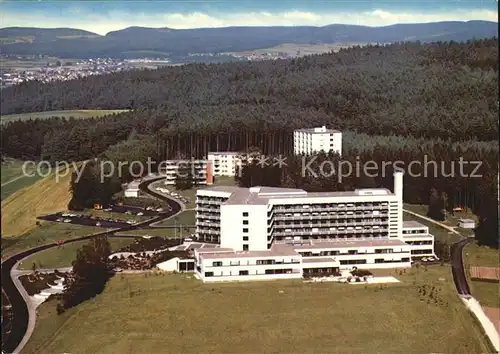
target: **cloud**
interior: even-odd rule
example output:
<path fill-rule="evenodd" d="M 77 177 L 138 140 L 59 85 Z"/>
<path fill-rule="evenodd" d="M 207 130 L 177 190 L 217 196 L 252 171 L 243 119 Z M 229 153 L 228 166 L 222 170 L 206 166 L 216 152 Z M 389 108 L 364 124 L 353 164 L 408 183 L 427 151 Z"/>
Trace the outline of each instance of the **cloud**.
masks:
<path fill-rule="evenodd" d="M 366 12 L 350 12 L 320 13 L 293 11 L 278 13 L 260 12 L 213 14 L 194 12 L 189 14 L 175 13 L 128 13 L 116 11 L 102 14 L 94 13 L 86 13 L 78 8 L 71 10 L 72 16 L 58 16 L 54 14 L 12 13 L 3 13 L 2 23 L 3 27 L 20 26 L 25 26 L 49 28 L 64 27 L 78 28 L 101 34 L 131 26 L 156 27 L 167 27 L 177 29 L 213 27 L 240 26 L 294 26 L 301 25 L 322 26 L 330 24 L 348 24 L 372 26 L 382 26 L 400 23 L 419 23 L 443 21 L 457 21 L 484 20 L 498 22 L 498 12 L 484 9 L 468 10 L 459 9 L 440 12 L 399 12 L 380 9 Z"/>

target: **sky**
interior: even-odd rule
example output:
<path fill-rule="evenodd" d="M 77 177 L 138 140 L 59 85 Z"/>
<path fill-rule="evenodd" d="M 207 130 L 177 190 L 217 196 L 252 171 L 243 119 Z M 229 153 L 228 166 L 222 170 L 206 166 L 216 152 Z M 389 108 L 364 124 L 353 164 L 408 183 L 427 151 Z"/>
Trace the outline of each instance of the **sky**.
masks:
<path fill-rule="evenodd" d="M 322 26 L 330 24 L 351 24 L 371 26 L 382 26 L 400 23 L 420 23 L 425 22 L 483 20 L 498 22 L 498 0 L 397 0 L 387 1 L 365 0 L 302 0 L 298 1 L 286 0 L 204 0 L 153 1 L 146 0 L 134 1 L 130 0 L 84 1 L 54 0 L 0 0 L 0 27 L 39 27 L 46 28 L 67 27 L 81 29 L 104 35 L 108 32 L 132 26 L 153 27 L 167 27 L 176 29 L 239 26 Z"/>

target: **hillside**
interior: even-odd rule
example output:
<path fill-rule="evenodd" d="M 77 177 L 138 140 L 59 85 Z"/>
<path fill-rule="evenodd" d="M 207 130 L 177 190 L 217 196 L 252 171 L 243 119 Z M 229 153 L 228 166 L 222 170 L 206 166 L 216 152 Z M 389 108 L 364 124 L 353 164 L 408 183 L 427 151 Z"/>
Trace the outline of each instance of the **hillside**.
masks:
<path fill-rule="evenodd" d="M 208 53 L 231 52 L 267 48 L 286 43 L 298 44 L 345 43 L 384 43 L 406 41 L 461 41 L 477 38 L 486 38 L 498 35 L 497 23 L 484 21 L 470 21 L 468 22 L 445 22 L 410 24 L 403 24 L 381 27 L 374 27 L 336 24 L 320 27 L 307 26 L 289 27 L 237 27 L 189 29 L 179 30 L 164 28 L 131 27 L 109 33 L 105 36 L 95 36 L 89 32 L 70 32 L 80 30 L 60 29 L 38 29 L 39 33 L 33 29 L 0 29 L 0 38 L 34 36 L 33 42 L 0 42 L 0 52 L 7 54 L 40 54 L 68 58 L 113 57 L 124 57 L 126 52 L 149 51 L 166 52 L 173 56 L 186 55 L 190 53 Z"/>
<path fill-rule="evenodd" d="M 35 44 L 40 43 L 45 43 L 63 39 L 72 39 L 86 37 L 98 37 L 99 35 L 95 33 L 83 30 L 70 28 L 55 28 L 51 29 L 41 28 L 19 27 L 0 28 L 0 43 L 3 44 L 26 43 L 31 43 Z"/>
<path fill-rule="evenodd" d="M 18 236 L 36 228 L 36 217 L 50 214 L 61 211 L 67 210 L 67 206 L 71 198 L 70 184 L 71 178 L 71 173 L 62 177 L 57 182 L 55 174 L 52 174 L 47 177 L 42 179 L 31 185 L 17 191 L 1 202 L 1 231 L 2 237 Z"/>

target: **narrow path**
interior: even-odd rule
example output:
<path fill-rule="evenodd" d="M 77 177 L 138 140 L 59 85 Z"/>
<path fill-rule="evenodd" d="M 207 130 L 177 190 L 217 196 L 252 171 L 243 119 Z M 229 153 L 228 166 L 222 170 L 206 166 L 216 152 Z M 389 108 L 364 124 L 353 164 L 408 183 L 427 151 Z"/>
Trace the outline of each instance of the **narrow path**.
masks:
<path fill-rule="evenodd" d="M 0 187 L 4 187 L 5 186 L 22 178 L 26 177 L 28 176 L 22 175 L 19 176 L 14 178 L 2 184 L 1 185 Z"/>
<path fill-rule="evenodd" d="M 456 231 L 457 230 L 453 227 L 451 227 L 433 219 L 428 217 L 414 212 L 406 209 L 403 209 L 403 212 L 410 214 L 430 222 L 435 224 L 450 231 L 456 234 L 463 236 L 460 232 Z"/>

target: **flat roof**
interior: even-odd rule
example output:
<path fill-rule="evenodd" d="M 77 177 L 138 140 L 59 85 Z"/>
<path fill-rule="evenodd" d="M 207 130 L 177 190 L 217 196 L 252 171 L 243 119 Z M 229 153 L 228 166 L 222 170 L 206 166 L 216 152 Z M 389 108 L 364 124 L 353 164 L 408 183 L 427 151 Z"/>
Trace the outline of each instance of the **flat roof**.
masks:
<path fill-rule="evenodd" d="M 354 240 L 338 239 L 336 240 L 327 240 L 323 241 L 317 240 L 310 240 L 308 244 L 304 242 L 301 244 L 294 244 L 293 248 L 297 250 L 310 249 L 337 248 L 346 248 L 369 247 L 398 246 L 409 246 L 401 240 L 397 239 L 360 239 Z"/>
<path fill-rule="evenodd" d="M 427 228 L 429 227 L 417 221 L 410 220 L 412 221 L 403 221 L 403 228 Z"/>
<path fill-rule="evenodd" d="M 305 128 L 293 130 L 296 132 L 301 132 L 313 134 L 335 133 L 341 133 L 341 131 L 334 129 L 329 129 L 325 127 L 317 127 L 313 128 Z"/>
<path fill-rule="evenodd" d="M 465 223 L 475 223 L 475 220 L 471 219 L 459 219 L 460 222 Z"/>
<path fill-rule="evenodd" d="M 272 245 L 270 250 L 258 251 L 235 251 L 231 249 L 223 249 L 226 251 L 218 252 L 204 249 L 196 250 L 199 254 L 201 258 L 210 259 L 252 258 L 278 257 L 281 256 L 298 256 L 297 250 L 321 249 L 338 248 L 380 247 L 401 246 L 408 246 L 405 242 L 395 239 L 376 240 L 366 239 L 347 241 L 348 240 L 309 241 L 302 241 L 302 243 L 281 243 L 276 242 Z M 332 261 L 331 259 L 327 260 L 329 258 L 323 258 L 323 261 Z"/>
<path fill-rule="evenodd" d="M 284 200 L 296 198 L 311 198 L 312 204 L 315 198 L 350 197 L 383 196 L 393 196 L 394 194 L 389 190 L 384 188 L 362 189 L 357 189 L 353 191 L 312 192 L 307 192 L 301 189 L 255 186 L 257 187 L 246 188 L 231 186 L 214 186 L 201 189 L 198 191 L 214 191 L 231 193 L 231 195 L 225 204 L 235 204 L 233 205 L 244 204 L 257 205 L 268 204 L 270 199 Z"/>
<path fill-rule="evenodd" d="M 318 257 L 314 257 L 316 258 L 307 258 L 302 260 L 303 263 L 312 263 L 329 262 L 335 262 L 335 260 L 333 258 L 329 257 L 322 257 L 324 258 Z"/>
<path fill-rule="evenodd" d="M 235 156 L 243 154 L 241 152 L 227 151 L 225 152 L 208 152 L 207 156 L 208 155 L 230 155 Z"/>

